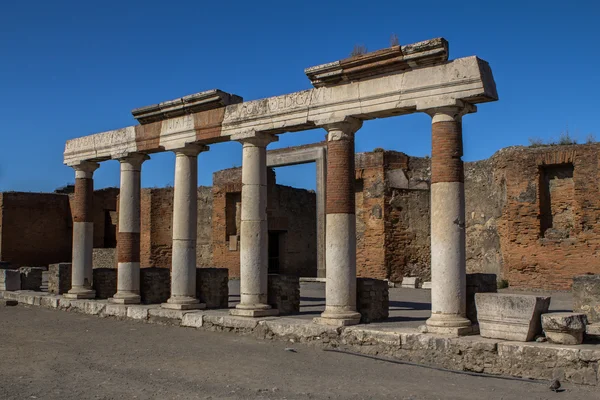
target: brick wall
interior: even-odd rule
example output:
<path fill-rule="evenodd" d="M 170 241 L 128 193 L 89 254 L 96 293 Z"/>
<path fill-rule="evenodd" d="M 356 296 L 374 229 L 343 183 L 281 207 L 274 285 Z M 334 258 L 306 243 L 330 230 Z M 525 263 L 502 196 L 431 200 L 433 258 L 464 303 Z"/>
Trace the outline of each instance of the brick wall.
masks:
<path fill-rule="evenodd" d="M 46 266 L 51 263 L 71 260 L 71 247 L 72 223 L 68 196 L 62 194 L 40 193 L 5 192 L 0 194 L 0 222 L 2 233 L 0 244 L 0 260 L 10 262 L 15 265 L 34 266 Z"/>

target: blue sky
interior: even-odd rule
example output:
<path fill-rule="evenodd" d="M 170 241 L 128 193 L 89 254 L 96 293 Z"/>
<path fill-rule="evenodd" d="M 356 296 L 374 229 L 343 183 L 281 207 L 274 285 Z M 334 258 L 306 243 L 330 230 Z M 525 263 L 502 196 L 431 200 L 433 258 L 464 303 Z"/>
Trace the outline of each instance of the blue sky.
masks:
<path fill-rule="evenodd" d="M 388 46 L 391 33 L 396 33 L 402 45 L 441 36 L 450 41 L 450 58 L 476 55 L 491 63 L 501 101 L 480 105 L 478 113 L 464 117 L 465 160 L 485 159 L 504 146 L 527 144 L 529 138 L 553 139 L 566 129 L 582 143 L 591 132 L 600 140 L 597 121 L 600 87 L 599 61 L 600 5 L 591 1 L 556 2 L 552 1 L 453 2 L 443 1 L 253 1 L 111 1 L 56 1 L 4 1 L 0 11 L 0 190 L 49 191 L 75 180 L 72 169 L 62 164 L 62 153 L 67 139 L 135 124 L 130 109 L 217 87 L 251 100 L 310 88 L 310 83 L 302 71 L 307 67 L 347 57 L 355 44 L 364 44 L 370 51 Z M 430 118 L 423 114 L 366 122 L 357 135 L 356 151 L 369 151 L 379 146 L 419 156 L 430 154 Z M 199 158 L 199 185 L 211 185 L 212 172 L 241 164 L 241 144 L 235 143 L 216 144 Z M 155 155 L 143 165 L 144 187 L 162 186 L 173 183 L 174 155 L 166 153 Z M 314 165 L 276 169 L 279 183 L 314 189 Z M 273 148 L 316 142 L 324 139 L 324 130 L 283 134 Z M 104 162 L 95 175 L 97 188 L 119 185 L 118 161 Z"/>

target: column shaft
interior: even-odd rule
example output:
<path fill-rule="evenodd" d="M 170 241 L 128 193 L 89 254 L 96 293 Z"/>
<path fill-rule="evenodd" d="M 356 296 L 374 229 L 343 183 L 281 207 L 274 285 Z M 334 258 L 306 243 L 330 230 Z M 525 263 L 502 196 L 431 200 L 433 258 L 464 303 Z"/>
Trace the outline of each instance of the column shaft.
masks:
<path fill-rule="evenodd" d="M 96 163 L 92 162 L 83 162 L 72 167 L 76 170 L 75 191 L 73 205 L 73 237 L 72 260 L 72 286 L 68 293 L 64 294 L 66 298 L 80 299 L 95 298 L 95 292 L 92 288 L 93 272 L 92 258 L 93 248 L 93 218 L 92 214 L 93 198 L 93 172 L 100 166 Z"/>
<path fill-rule="evenodd" d="M 356 310 L 356 229 L 355 200 L 354 133 L 361 127 L 361 122 L 356 119 L 349 122 L 328 125 L 327 146 L 326 227 L 326 308 L 319 318 L 315 318 L 315 322 L 338 326 L 353 325 L 359 323 L 360 315 Z"/>
<path fill-rule="evenodd" d="M 119 198 L 119 208 L 117 254 L 118 262 L 117 292 L 110 301 L 115 303 L 130 304 L 136 304 L 140 302 L 140 225 L 141 165 L 148 157 L 143 154 L 133 154 L 127 157 L 120 159 L 121 179 Z"/>
<path fill-rule="evenodd" d="M 321 155 L 316 161 L 316 212 L 317 234 L 317 278 L 326 278 L 326 192 L 327 168 L 326 152 L 325 149 L 321 149 Z"/>
<path fill-rule="evenodd" d="M 240 240 L 240 302 L 230 314 L 234 315 L 256 317 L 271 315 L 277 315 L 278 310 L 273 309 L 267 303 L 268 263 L 267 190 L 266 146 L 271 142 L 277 140 L 276 136 L 265 134 L 257 134 L 239 139 L 243 143 L 242 164 L 242 190 Z"/>
<path fill-rule="evenodd" d="M 173 235 L 171 281 L 171 296 L 166 303 L 161 304 L 163 308 L 182 309 L 195 309 L 204 307 L 196 297 L 196 268 L 197 214 L 197 156 L 200 151 L 208 150 L 207 146 L 189 146 L 184 149 L 176 150 L 175 177 L 173 209 Z"/>
<path fill-rule="evenodd" d="M 434 110 L 432 125 L 431 230 L 431 266 L 432 288 L 432 315 L 427 321 L 428 331 L 461 335 L 471 333 L 471 323 L 466 317 L 466 271 L 465 248 L 465 212 L 464 179 L 462 156 L 462 139 L 461 110 L 456 108 Z"/>

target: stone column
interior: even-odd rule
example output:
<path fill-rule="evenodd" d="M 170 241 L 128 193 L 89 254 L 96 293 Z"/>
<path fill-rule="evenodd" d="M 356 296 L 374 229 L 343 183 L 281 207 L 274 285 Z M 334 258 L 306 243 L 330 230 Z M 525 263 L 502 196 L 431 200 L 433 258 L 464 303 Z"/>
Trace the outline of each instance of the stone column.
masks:
<path fill-rule="evenodd" d="M 317 278 L 326 278 L 326 260 L 325 256 L 326 252 L 326 220 L 325 216 L 326 200 L 326 181 L 327 177 L 326 156 L 326 152 L 323 147 L 319 152 L 319 156 L 316 160 L 316 212 L 317 234 Z"/>
<path fill-rule="evenodd" d="M 465 247 L 465 206 L 463 162 L 461 158 L 463 154 L 461 119 L 465 109 L 458 107 L 444 107 L 428 111 L 432 118 L 431 196 L 431 248 L 432 314 L 426 323 L 428 331 L 432 332 L 456 335 L 469 334 L 472 330 L 471 323 L 466 317 L 466 270 Z"/>
<path fill-rule="evenodd" d="M 278 311 L 267 304 L 268 254 L 267 193 L 266 145 L 278 139 L 275 135 L 260 133 L 233 135 L 230 139 L 239 141 L 243 144 L 242 165 L 242 185 L 240 249 L 240 302 L 235 309 L 230 310 L 231 315 L 254 317 L 277 315 Z"/>
<path fill-rule="evenodd" d="M 196 269 L 197 213 L 197 157 L 200 152 L 209 150 L 207 146 L 195 145 L 189 145 L 184 148 L 175 150 L 176 157 L 173 211 L 173 235 L 171 281 L 171 297 L 161 307 L 182 310 L 204 308 L 205 304 L 200 304 L 196 297 Z"/>
<path fill-rule="evenodd" d="M 331 124 L 324 127 L 328 131 L 327 138 L 326 231 L 326 310 L 314 321 L 318 323 L 339 326 L 353 325 L 360 323 L 360 315 L 356 310 L 356 228 L 355 205 L 355 167 L 354 134 L 361 126 L 363 122 L 354 119 L 340 123 Z"/>
<path fill-rule="evenodd" d="M 135 153 L 119 159 L 121 172 L 120 181 L 118 230 L 117 253 L 118 263 L 117 292 L 109 302 L 124 304 L 140 304 L 140 211 L 141 179 L 140 175 L 142 162 L 150 158 L 144 154 Z"/>
<path fill-rule="evenodd" d="M 93 197 L 93 173 L 100 165 L 95 162 L 88 162 L 84 161 L 77 165 L 72 165 L 76 173 L 74 199 L 72 207 L 73 221 L 72 275 L 72 288 L 63 296 L 72 299 L 91 299 L 95 298 L 95 292 L 92 288 L 93 268 L 92 262 L 93 244 L 93 217 L 92 213 Z"/>

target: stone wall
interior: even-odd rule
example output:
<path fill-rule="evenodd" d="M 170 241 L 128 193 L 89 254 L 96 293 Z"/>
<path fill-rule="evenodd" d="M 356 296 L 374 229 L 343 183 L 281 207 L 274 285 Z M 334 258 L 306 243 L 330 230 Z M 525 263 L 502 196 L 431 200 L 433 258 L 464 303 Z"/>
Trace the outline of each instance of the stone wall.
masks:
<path fill-rule="evenodd" d="M 200 303 L 204 303 L 208 309 L 213 308 L 228 308 L 229 295 L 228 282 L 228 270 L 225 268 L 196 268 L 196 297 L 199 299 Z"/>
<path fill-rule="evenodd" d="M 170 288 L 171 284 L 170 275 L 170 270 L 166 268 L 150 267 L 152 268 L 142 268 L 140 271 L 140 290 L 141 302 L 144 304 L 160 304 L 166 302 L 170 296 Z"/>
<path fill-rule="evenodd" d="M 316 197 L 314 192 L 275 184 L 275 172 L 269 168 L 267 183 L 268 198 L 267 203 L 268 226 L 271 244 L 279 246 L 279 256 L 276 263 L 271 256 L 270 271 L 297 276 L 316 276 Z M 241 206 L 241 168 L 234 168 L 216 172 L 213 176 L 213 225 L 212 240 L 213 262 L 217 267 L 228 268 L 230 277 L 239 277 L 239 268 L 240 262 L 239 245 Z"/>
<path fill-rule="evenodd" d="M 93 248 L 92 262 L 93 268 L 117 268 L 116 248 Z"/>
<path fill-rule="evenodd" d="M 117 269 L 113 268 L 93 268 L 93 288 L 96 292 L 96 299 L 107 299 L 113 297 L 117 290 Z"/>
<path fill-rule="evenodd" d="M 268 298 L 267 302 L 270 306 L 279 311 L 279 315 L 287 315 L 299 313 L 300 309 L 300 285 L 299 276 L 275 274 L 268 274 Z"/>
<path fill-rule="evenodd" d="M 357 278 L 357 290 L 356 294 L 357 298 L 357 310 L 361 315 L 361 323 L 367 323 L 385 320 L 389 315 L 389 287 L 386 281 L 368 278 Z"/>
<path fill-rule="evenodd" d="M 116 248 L 117 220 L 117 208 L 119 189 L 112 187 L 96 190 L 94 192 L 92 214 L 92 220 L 94 224 L 94 237 L 93 248 Z M 71 207 L 73 207 L 74 193 L 68 194 Z M 64 261 L 65 259 L 58 261 Z"/>

